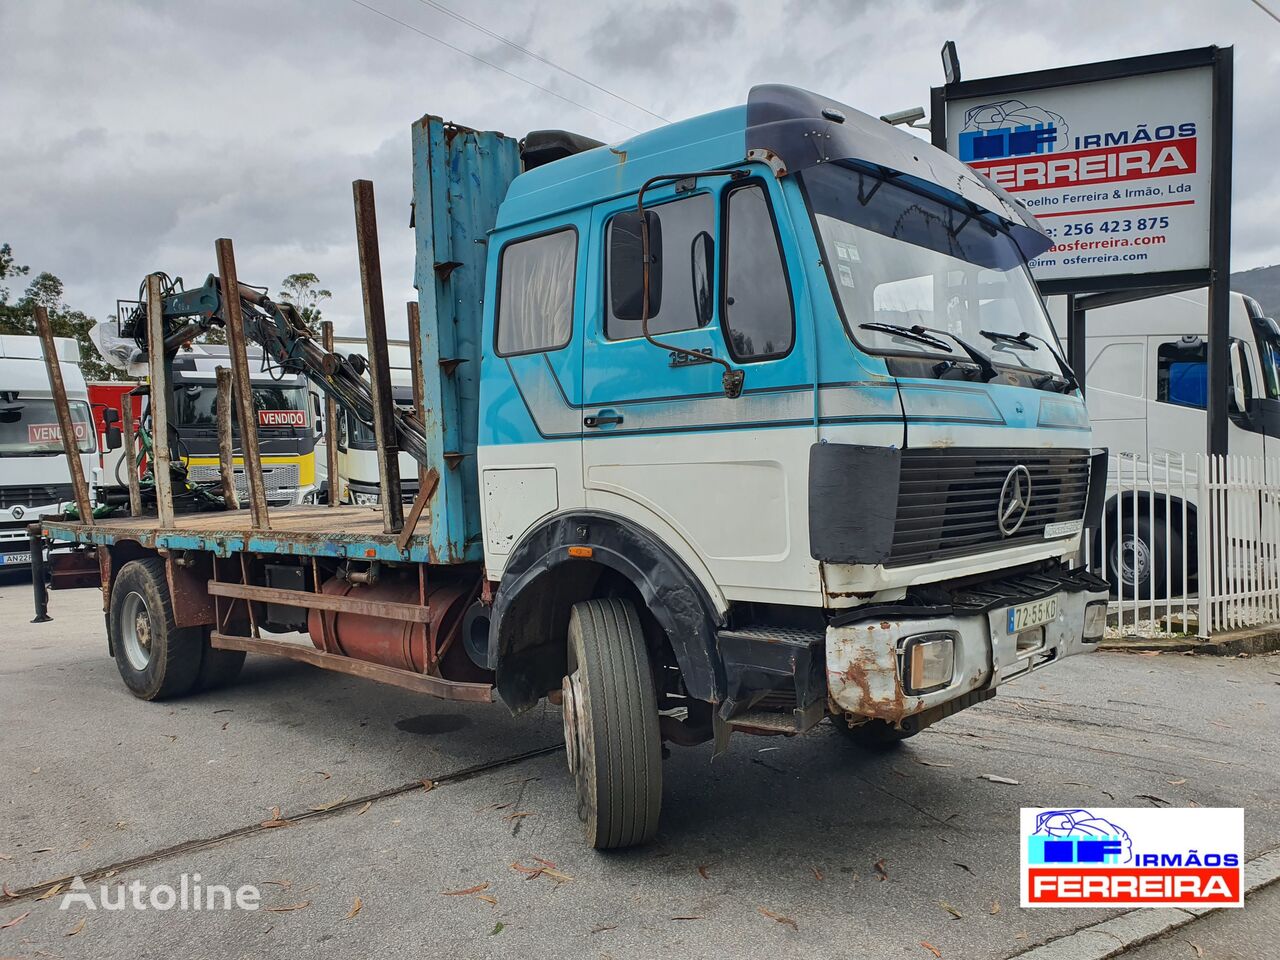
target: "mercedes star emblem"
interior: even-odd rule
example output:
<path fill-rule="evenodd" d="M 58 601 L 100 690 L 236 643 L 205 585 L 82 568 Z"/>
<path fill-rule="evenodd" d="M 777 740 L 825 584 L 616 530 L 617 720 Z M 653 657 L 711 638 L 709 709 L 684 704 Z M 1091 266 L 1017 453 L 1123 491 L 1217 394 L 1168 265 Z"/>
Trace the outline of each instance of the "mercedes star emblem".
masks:
<path fill-rule="evenodd" d="M 1010 470 L 1002 486 L 998 505 L 997 518 L 999 529 L 1005 537 L 1011 536 L 1019 530 L 1027 516 L 1031 499 L 1031 477 L 1028 469 L 1020 464 Z"/>

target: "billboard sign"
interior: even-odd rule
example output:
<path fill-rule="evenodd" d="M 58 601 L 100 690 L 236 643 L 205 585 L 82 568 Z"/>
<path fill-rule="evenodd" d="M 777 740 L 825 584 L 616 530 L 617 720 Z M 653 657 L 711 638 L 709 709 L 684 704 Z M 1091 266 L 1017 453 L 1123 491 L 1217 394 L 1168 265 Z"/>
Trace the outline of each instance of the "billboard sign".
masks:
<path fill-rule="evenodd" d="M 1118 276 L 1130 287 L 1149 274 L 1153 286 L 1166 277 L 1196 272 L 1207 277 L 1211 264 L 1211 213 L 1214 195 L 1215 66 L 1211 58 L 1177 54 L 956 83 L 935 91 L 935 115 L 942 106 L 945 150 L 990 178 L 1038 218 L 1055 245 L 1031 263 L 1039 284 L 1066 291 L 1107 289 Z"/>

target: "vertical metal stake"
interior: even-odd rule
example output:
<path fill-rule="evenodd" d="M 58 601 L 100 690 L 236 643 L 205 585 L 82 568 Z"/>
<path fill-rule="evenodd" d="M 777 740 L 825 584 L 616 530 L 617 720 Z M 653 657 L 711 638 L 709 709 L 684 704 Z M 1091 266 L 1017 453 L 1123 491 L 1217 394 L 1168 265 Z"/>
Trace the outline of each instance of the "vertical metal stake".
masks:
<path fill-rule="evenodd" d="M 232 241 L 221 237 L 215 243 L 227 340 L 232 361 L 233 390 L 239 421 L 243 462 L 249 495 L 252 527 L 259 530 L 269 530 L 270 526 L 261 463 L 257 426 L 257 415 L 254 404 L 243 323 L 243 318 Z"/>
<path fill-rule="evenodd" d="M 160 528 L 171 528 L 174 523 L 167 408 L 169 397 L 168 361 L 165 353 L 161 277 L 157 274 L 150 274 L 147 279 L 148 353 L 150 372 L 150 403 L 152 419 L 152 439 L 151 464 L 156 493 L 158 521 Z"/>
<path fill-rule="evenodd" d="M 127 465 L 126 478 L 131 516 L 141 516 L 142 506 L 138 472 L 137 451 L 137 432 L 133 412 L 132 392 L 122 396 L 121 401 L 122 446 Z"/>
<path fill-rule="evenodd" d="M 404 521 L 398 460 L 399 448 L 394 423 L 393 396 L 391 386 L 373 187 L 369 180 L 353 181 L 356 228 L 369 364 L 375 438 L 380 476 L 380 489 L 385 533 L 399 533 Z"/>
<path fill-rule="evenodd" d="M 48 378 L 52 394 L 64 452 L 67 459 L 80 522 L 87 524 L 93 524 L 88 488 L 80 456 L 79 443 L 75 435 L 62 374 L 49 319 L 45 307 L 36 304 L 34 311 L 38 334 L 41 340 Z M 86 423 L 85 428 L 91 434 L 93 429 L 90 423 Z"/>
<path fill-rule="evenodd" d="M 332 391 L 326 391 L 325 411 L 326 459 L 328 491 L 328 506 L 337 507 L 340 502 L 340 487 L 338 471 L 338 452 L 336 444 L 339 429 L 337 404 Z M 329 355 L 334 353 L 334 330 L 332 321 L 322 321 L 322 346 Z"/>
<path fill-rule="evenodd" d="M 232 372 L 230 368 L 219 366 L 215 369 L 216 383 L 216 405 L 217 429 L 219 445 L 219 466 L 223 495 L 227 510 L 241 509 L 234 474 L 234 447 L 232 425 L 233 411 Z"/>
<path fill-rule="evenodd" d="M 48 595 L 45 557 L 44 550 L 46 543 L 40 523 L 36 522 L 27 527 L 31 557 L 31 569 L 35 615 L 32 623 L 48 622 L 52 619 L 48 612 Z"/>

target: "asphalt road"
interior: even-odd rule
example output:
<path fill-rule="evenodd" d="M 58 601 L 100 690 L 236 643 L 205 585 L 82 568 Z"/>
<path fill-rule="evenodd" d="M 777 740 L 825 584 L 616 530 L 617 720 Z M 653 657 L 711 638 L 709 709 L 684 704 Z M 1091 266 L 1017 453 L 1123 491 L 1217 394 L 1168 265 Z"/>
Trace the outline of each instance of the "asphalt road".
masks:
<path fill-rule="evenodd" d="M 710 748 L 675 749 L 665 765 L 665 819 L 657 842 L 642 850 L 601 856 L 582 847 L 555 707 L 513 718 L 502 707 L 448 704 L 296 664 L 250 657 L 242 681 L 227 691 L 150 705 L 128 696 L 107 656 L 98 591 L 54 592 L 50 624 L 31 625 L 29 584 L 0 582 L 0 879 L 16 899 L 0 899 L 0 957 L 337 957 L 419 953 L 455 957 L 934 957 L 1002 959 L 1111 915 L 1096 910 L 1021 910 L 1017 905 L 1018 807 L 1162 804 L 1245 807 L 1247 857 L 1280 846 L 1280 777 L 1273 746 L 1280 741 L 1280 660 L 1099 653 L 1069 661 L 1013 684 L 993 700 L 941 723 L 890 756 L 862 756 L 826 727 L 797 740 L 735 736 L 728 753 L 712 761 Z M 258 887 L 259 910 L 93 910 L 36 896 L 67 875 L 81 874 L 95 894 L 100 884 L 188 884 Z M 1273 898 L 1258 908 L 1196 921 L 1205 949 L 1276 926 Z M 1142 957 L 1196 956 L 1178 932 L 1168 944 L 1148 943 Z"/>

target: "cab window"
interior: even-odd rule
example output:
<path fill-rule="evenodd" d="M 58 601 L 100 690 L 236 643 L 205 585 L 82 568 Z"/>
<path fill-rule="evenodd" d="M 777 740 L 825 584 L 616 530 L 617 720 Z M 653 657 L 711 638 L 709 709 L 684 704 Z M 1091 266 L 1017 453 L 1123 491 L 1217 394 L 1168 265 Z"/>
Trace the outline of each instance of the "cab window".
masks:
<path fill-rule="evenodd" d="M 496 311 L 496 350 L 500 357 L 557 350 L 567 345 L 571 337 L 577 249 L 577 233 L 572 227 L 506 243 L 499 258 L 499 293 Z"/>
<path fill-rule="evenodd" d="M 789 352 L 794 341 L 794 320 L 789 283 L 774 221 L 764 187 L 757 183 L 749 183 L 743 186 L 731 188 L 727 197 L 723 235 L 723 285 L 722 316 L 726 341 L 732 358 L 739 362 L 759 361 L 783 356 Z"/>
<path fill-rule="evenodd" d="M 646 208 L 659 215 L 661 224 L 659 248 L 651 252 L 651 256 L 662 265 L 662 296 L 649 320 L 649 333 L 658 335 L 693 329 L 706 325 L 711 317 L 711 278 L 700 257 L 700 252 L 709 249 L 698 242 L 702 239 L 709 243 L 714 226 L 714 200 L 711 195 L 703 193 Z M 613 301 L 612 258 L 616 231 L 637 229 L 637 217 L 620 217 L 616 215 L 608 221 L 606 230 L 605 335 L 608 340 L 632 339 L 643 335 L 643 323 L 638 319 L 625 319 L 617 317 Z"/>
<path fill-rule="evenodd" d="M 1157 401 L 1200 409 L 1207 409 L 1207 342 L 1198 336 L 1160 344 L 1157 356 Z"/>

